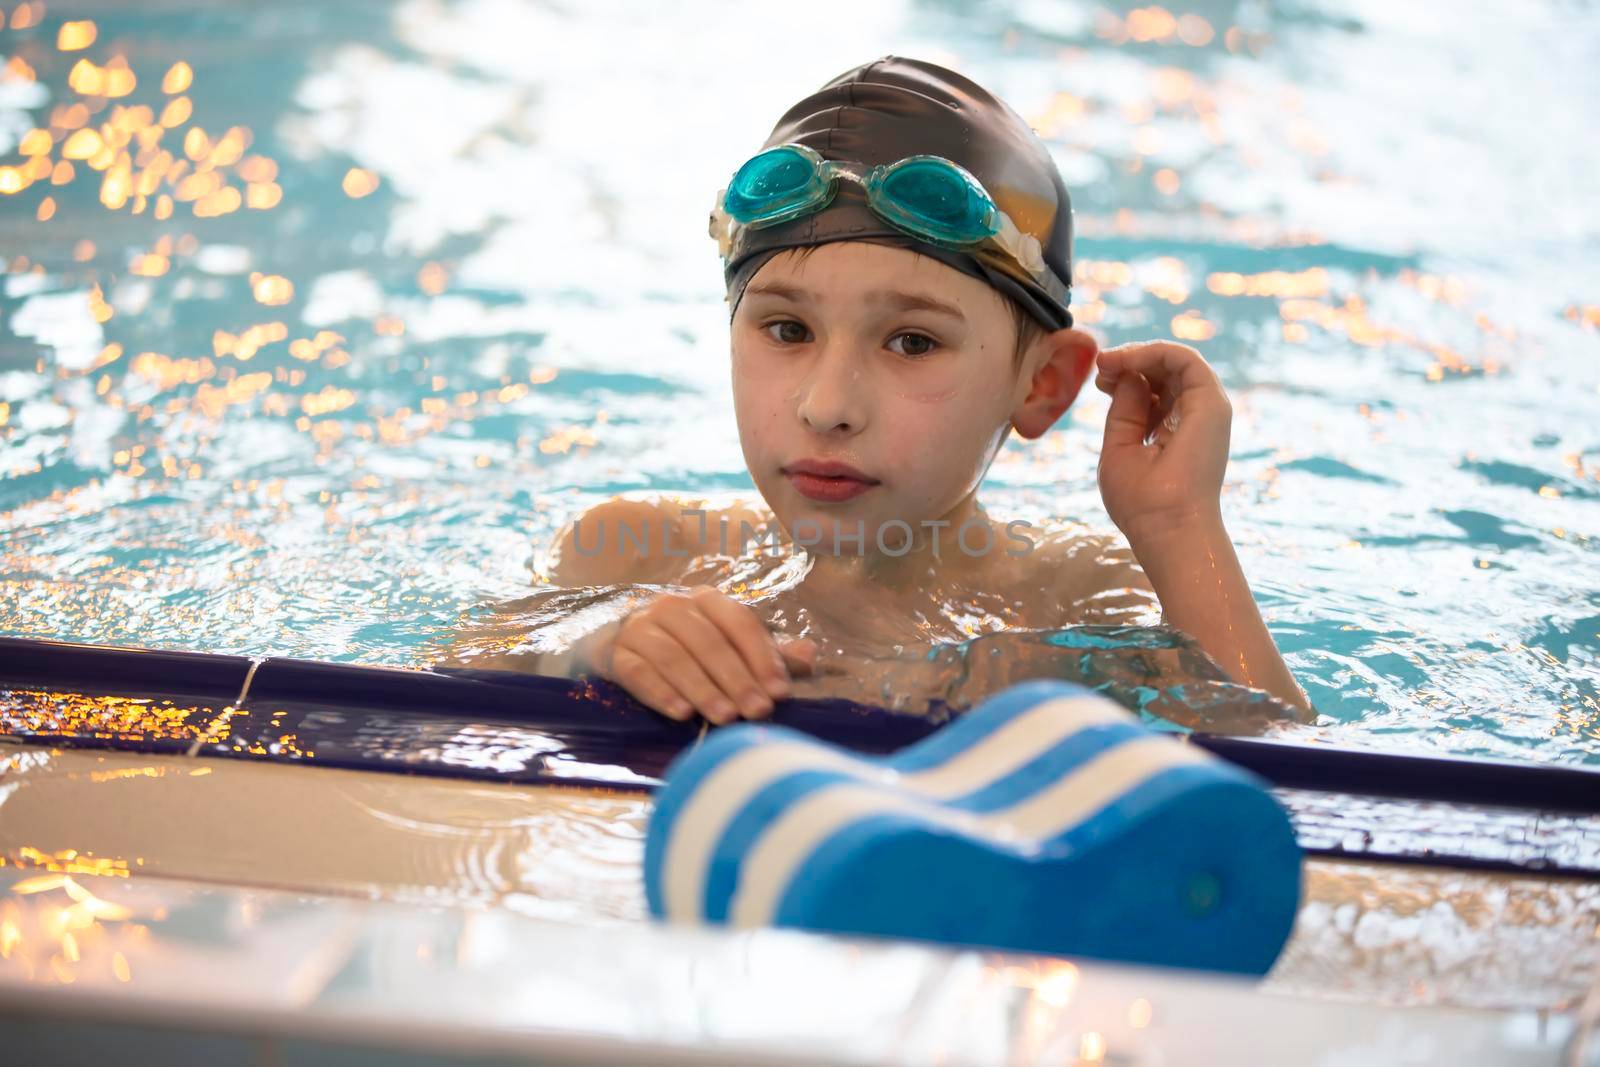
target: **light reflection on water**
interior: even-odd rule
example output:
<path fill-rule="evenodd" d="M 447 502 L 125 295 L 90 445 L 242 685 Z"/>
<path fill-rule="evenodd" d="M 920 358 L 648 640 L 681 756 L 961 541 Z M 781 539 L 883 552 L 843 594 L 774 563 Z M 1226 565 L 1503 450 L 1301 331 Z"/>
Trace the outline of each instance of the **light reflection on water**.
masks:
<path fill-rule="evenodd" d="M 467 610 L 527 595 L 535 549 L 579 509 L 621 491 L 748 492 L 727 395 L 725 312 L 704 216 L 714 192 L 793 98 L 870 56 L 896 51 L 954 64 L 1002 94 L 1049 139 L 1076 198 L 1079 317 L 1108 343 L 1167 335 L 1196 344 L 1225 376 L 1236 405 L 1226 515 L 1270 627 L 1335 735 L 1398 746 L 1599 761 L 1596 376 L 1600 299 L 1585 106 L 1599 91 L 1583 4 L 1505 4 L 1466 15 L 1369 2 L 1279 9 L 1220 0 L 1175 13 L 1134 5 L 815 4 L 803 21 L 723 5 L 565 14 L 505 0 L 142 11 L 98 3 L 31 5 L 0 32 L 0 145 L 0 309 L 0 630 L 14 635 L 407 665 Z M 1046 439 L 1007 448 L 990 474 L 984 503 L 995 513 L 1106 524 L 1093 479 L 1104 400 L 1091 395 Z M 59 34 L 66 19 L 96 23 L 87 47 Z"/>

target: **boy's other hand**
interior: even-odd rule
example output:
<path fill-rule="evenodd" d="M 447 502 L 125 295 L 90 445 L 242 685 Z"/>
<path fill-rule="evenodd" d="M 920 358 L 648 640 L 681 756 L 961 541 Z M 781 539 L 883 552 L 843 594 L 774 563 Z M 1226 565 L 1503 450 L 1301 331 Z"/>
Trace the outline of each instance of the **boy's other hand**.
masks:
<path fill-rule="evenodd" d="M 773 712 L 775 700 L 789 697 L 791 673 L 808 674 L 815 664 L 816 646 L 809 640 L 776 639 L 750 607 L 707 585 L 689 590 L 664 592 L 624 617 L 589 659 L 599 673 L 619 684 L 642 703 L 674 719 L 686 720 L 696 712 L 720 725 L 738 718 L 762 718 Z"/>
<path fill-rule="evenodd" d="M 1111 396 L 1098 470 L 1099 485 L 1108 514 L 1134 546 L 1197 523 L 1220 522 L 1220 492 L 1228 458 L 1232 407 L 1218 376 L 1195 348 L 1172 341 L 1126 343 L 1100 352 L 1095 386 Z"/>

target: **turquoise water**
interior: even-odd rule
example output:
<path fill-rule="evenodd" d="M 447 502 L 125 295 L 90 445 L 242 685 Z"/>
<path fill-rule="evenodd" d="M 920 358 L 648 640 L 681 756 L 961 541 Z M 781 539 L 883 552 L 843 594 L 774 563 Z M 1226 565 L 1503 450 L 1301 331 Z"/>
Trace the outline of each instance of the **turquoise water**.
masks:
<path fill-rule="evenodd" d="M 1236 408 L 1224 512 L 1269 625 L 1337 740 L 1600 763 L 1600 429 L 1600 223 L 1590 109 L 1600 94 L 1600 11 L 1577 0 L 1464 5 L 1202 3 L 1183 9 L 1064 3 L 809 4 L 798 21 L 754 4 L 596 5 L 562 8 L 505 0 L 132 6 L 6 3 L 0 38 L 0 632 L 17 636 L 408 665 L 472 608 L 529 592 L 538 548 L 574 513 L 619 491 L 751 492 L 732 422 L 720 269 L 704 223 L 715 192 L 791 101 L 854 64 L 891 51 L 954 65 L 1003 95 L 1047 138 L 1076 198 L 1078 318 L 1106 343 L 1172 336 L 1196 345 L 1223 374 Z M 1013 441 L 991 472 L 982 498 L 994 513 L 1081 521 L 1106 530 L 1093 469 L 1106 405 L 1096 392 L 1041 442 Z"/>

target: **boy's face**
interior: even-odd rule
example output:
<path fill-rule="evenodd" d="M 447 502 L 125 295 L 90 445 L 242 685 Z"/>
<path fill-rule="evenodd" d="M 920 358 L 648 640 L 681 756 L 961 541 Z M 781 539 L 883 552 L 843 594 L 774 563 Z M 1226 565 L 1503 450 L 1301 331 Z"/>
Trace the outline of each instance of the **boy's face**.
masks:
<path fill-rule="evenodd" d="M 791 536 L 801 536 L 795 523 L 809 518 L 822 538 L 815 551 L 829 555 L 837 528 L 841 554 L 874 553 L 881 525 L 900 519 L 923 537 L 922 520 L 965 519 L 968 501 L 1014 423 L 1026 437 L 1037 437 L 1070 403 L 1093 361 L 1094 341 L 1079 330 L 1057 331 L 1032 345 L 1019 370 L 1014 361 L 1015 325 L 1002 295 L 985 283 L 912 251 L 867 242 L 841 241 L 818 245 L 802 260 L 789 250 L 772 257 L 748 284 L 731 325 L 733 393 L 742 448 L 757 488 Z M 860 480 L 827 478 L 795 469 L 809 463 L 845 463 L 862 476 Z M 1082 374 L 1039 374 L 1051 396 L 1040 398 L 1034 372 L 1044 363 L 1082 365 Z M 906 539 L 903 526 L 883 529 L 881 541 L 897 554 Z M 941 534 L 942 555 L 955 555 L 954 528 Z M 843 538 L 854 535 L 863 522 L 865 545 Z"/>

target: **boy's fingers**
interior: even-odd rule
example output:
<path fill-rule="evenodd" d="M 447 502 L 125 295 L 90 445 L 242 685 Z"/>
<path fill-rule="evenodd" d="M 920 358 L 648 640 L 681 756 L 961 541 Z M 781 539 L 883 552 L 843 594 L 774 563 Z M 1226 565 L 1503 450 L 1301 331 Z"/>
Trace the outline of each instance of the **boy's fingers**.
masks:
<path fill-rule="evenodd" d="M 815 671 L 818 650 L 814 641 L 803 639 L 779 639 L 778 650 L 787 668 L 794 673 L 807 677 Z"/>
<path fill-rule="evenodd" d="M 789 695 L 788 672 L 772 635 L 751 608 L 713 589 L 710 595 L 703 595 L 697 599 L 701 609 L 710 620 L 719 627 L 740 654 L 758 688 L 763 689 L 770 699 L 783 699 Z"/>
<path fill-rule="evenodd" d="M 613 656 L 611 677 L 639 701 L 670 718 L 681 721 L 691 717 L 694 710 L 689 701 L 683 696 L 642 656 L 628 648 L 618 648 Z"/>
<path fill-rule="evenodd" d="M 1153 395 L 1141 375 L 1130 373 L 1119 380 L 1107 414 L 1104 437 L 1105 449 L 1143 446 L 1149 429 Z"/>
<path fill-rule="evenodd" d="M 1194 388 L 1221 387 L 1220 378 L 1195 348 L 1172 342 L 1157 341 L 1153 342 L 1136 342 L 1104 350 L 1100 355 L 1102 375 L 1109 371 L 1114 377 L 1131 370 L 1141 373 L 1154 384 L 1169 380 L 1171 391 L 1175 394 Z"/>
<path fill-rule="evenodd" d="M 681 694 L 698 710 L 709 719 L 720 724 L 731 720 L 737 714 L 734 705 L 703 669 L 695 651 L 686 645 L 673 633 L 652 620 L 632 627 L 627 632 L 626 647 L 642 656 Z"/>
<path fill-rule="evenodd" d="M 772 703 L 727 633 L 703 610 L 693 607 L 661 620 L 663 627 L 689 649 L 703 670 L 740 714 L 750 717 L 763 716 L 772 710 Z"/>

